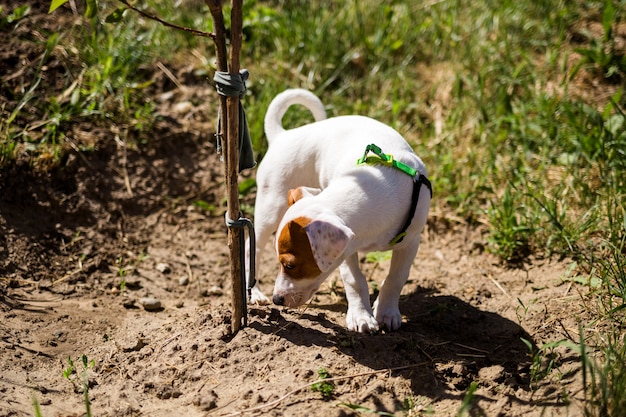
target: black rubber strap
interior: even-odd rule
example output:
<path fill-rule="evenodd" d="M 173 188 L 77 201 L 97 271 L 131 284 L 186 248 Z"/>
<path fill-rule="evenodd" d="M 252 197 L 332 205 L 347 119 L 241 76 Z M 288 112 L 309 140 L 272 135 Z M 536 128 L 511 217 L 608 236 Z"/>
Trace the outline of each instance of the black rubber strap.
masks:
<path fill-rule="evenodd" d="M 401 242 L 406 234 L 406 232 L 410 225 L 414 216 L 415 212 L 417 206 L 422 185 L 425 185 L 429 190 L 432 199 L 432 186 L 428 178 L 421 174 L 419 174 L 417 178 L 414 178 L 414 184 L 412 193 L 411 204 L 408 217 L 404 225 L 398 234 L 391 240 L 390 245 L 394 245 Z"/>
<path fill-rule="evenodd" d="M 243 232 L 239 234 L 240 251 L 241 249 L 240 257 L 241 277 L 243 310 L 244 326 L 247 326 L 248 322 L 247 311 L 247 302 L 251 297 L 251 289 L 256 284 L 255 275 L 256 277 L 255 264 L 255 254 L 256 250 L 255 243 L 255 234 L 253 224 L 249 219 L 242 217 L 236 220 L 232 220 L 228 215 L 228 212 L 225 213 L 225 221 L 228 228 L 248 229 L 249 245 L 249 267 L 248 272 L 249 280 L 246 284 L 245 246 L 245 237 Z"/>

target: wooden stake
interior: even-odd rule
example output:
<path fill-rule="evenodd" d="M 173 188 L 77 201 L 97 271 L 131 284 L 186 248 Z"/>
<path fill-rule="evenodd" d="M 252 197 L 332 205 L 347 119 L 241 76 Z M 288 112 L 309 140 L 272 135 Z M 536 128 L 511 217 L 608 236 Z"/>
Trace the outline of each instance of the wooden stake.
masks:
<path fill-rule="evenodd" d="M 238 184 L 239 150 L 238 146 L 239 128 L 239 96 L 225 97 L 220 96 L 221 119 L 226 122 L 221 123 L 222 130 L 221 134 L 225 164 L 225 173 L 227 197 L 227 211 L 229 219 L 236 220 L 240 218 Z M 230 62 L 227 61 L 225 28 L 222 10 L 221 0 L 205 0 L 213 16 L 218 70 L 234 74 L 240 71 L 240 53 L 242 41 L 242 0 L 232 0 L 231 7 L 231 35 Z M 242 259 L 241 234 L 245 232 L 239 228 L 230 228 L 228 235 L 228 244 L 230 251 L 231 291 L 232 316 L 231 329 L 234 334 L 242 327 L 243 311 L 244 307 L 243 303 L 242 268 Z"/>

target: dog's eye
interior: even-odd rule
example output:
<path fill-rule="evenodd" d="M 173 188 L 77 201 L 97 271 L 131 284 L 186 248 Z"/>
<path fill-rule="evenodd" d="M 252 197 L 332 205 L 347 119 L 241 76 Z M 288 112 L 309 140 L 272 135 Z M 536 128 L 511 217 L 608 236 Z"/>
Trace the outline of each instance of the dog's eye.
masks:
<path fill-rule="evenodd" d="M 289 253 L 285 254 L 283 254 L 279 255 L 279 261 L 281 266 L 284 271 L 289 271 L 289 273 L 294 270 L 296 269 L 297 264 L 295 256 Z"/>

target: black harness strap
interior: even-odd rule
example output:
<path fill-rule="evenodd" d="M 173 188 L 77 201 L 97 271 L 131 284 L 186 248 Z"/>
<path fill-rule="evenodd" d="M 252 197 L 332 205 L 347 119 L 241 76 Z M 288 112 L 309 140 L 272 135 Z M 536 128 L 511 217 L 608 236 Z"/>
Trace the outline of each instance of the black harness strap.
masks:
<path fill-rule="evenodd" d="M 406 235 L 406 232 L 410 225 L 414 216 L 417 204 L 418 204 L 420 191 L 421 191 L 421 186 L 424 185 L 429 189 L 431 198 L 432 198 L 432 186 L 428 178 L 421 174 L 420 174 L 415 178 L 414 176 L 413 182 L 414 184 L 412 193 L 411 204 L 408 217 L 405 223 L 399 233 L 390 241 L 390 245 L 394 245 L 401 242 Z"/>

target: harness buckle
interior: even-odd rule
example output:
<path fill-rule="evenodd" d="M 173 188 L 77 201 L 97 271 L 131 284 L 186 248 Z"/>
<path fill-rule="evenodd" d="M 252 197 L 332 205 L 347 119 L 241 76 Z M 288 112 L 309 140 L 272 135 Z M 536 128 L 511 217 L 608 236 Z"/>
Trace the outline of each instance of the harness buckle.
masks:
<path fill-rule="evenodd" d="M 357 160 L 357 165 L 368 164 L 372 165 L 379 164 L 397 169 L 411 177 L 415 177 L 418 172 L 416 169 L 394 159 L 392 155 L 383 153 L 381 149 L 376 144 L 371 144 L 366 147 L 363 157 Z M 374 155 L 368 157 L 368 152 L 372 152 Z"/>

